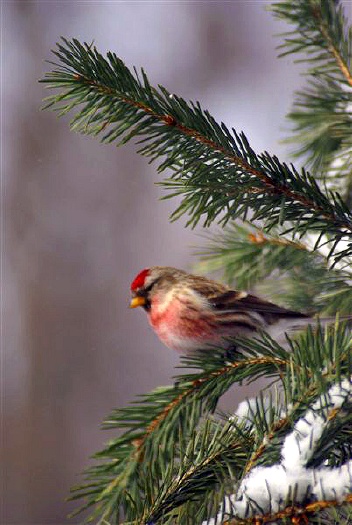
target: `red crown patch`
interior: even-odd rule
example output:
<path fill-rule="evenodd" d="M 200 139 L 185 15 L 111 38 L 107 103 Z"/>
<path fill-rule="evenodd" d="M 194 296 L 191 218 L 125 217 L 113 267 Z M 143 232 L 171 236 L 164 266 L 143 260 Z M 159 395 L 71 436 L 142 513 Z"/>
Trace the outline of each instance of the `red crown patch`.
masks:
<path fill-rule="evenodd" d="M 149 269 L 144 269 L 136 276 L 131 285 L 131 290 L 133 291 L 139 288 L 144 286 L 145 280 L 149 273 Z"/>

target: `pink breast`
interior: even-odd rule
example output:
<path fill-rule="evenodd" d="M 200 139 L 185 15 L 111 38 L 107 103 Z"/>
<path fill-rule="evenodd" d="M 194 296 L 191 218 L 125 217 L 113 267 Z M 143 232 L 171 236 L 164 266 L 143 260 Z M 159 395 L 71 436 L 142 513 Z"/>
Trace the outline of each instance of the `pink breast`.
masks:
<path fill-rule="evenodd" d="M 173 299 L 165 310 L 161 310 L 157 301 L 153 301 L 153 307 L 149 319 L 150 323 L 160 339 L 169 347 L 181 352 L 186 352 L 206 345 L 210 343 L 216 343 L 219 339 L 212 321 L 212 317 L 211 312 L 201 311 L 195 309 L 193 304 L 186 299 Z"/>

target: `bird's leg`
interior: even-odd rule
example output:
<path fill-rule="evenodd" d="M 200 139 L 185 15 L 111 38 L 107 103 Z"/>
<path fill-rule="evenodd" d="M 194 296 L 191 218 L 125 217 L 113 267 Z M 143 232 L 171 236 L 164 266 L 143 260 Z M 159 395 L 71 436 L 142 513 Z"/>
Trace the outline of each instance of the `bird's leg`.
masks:
<path fill-rule="evenodd" d="M 224 354 L 224 359 L 227 361 L 233 362 L 237 360 L 237 357 L 240 353 L 238 349 L 237 345 L 231 345 L 231 346 L 227 348 Z"/>

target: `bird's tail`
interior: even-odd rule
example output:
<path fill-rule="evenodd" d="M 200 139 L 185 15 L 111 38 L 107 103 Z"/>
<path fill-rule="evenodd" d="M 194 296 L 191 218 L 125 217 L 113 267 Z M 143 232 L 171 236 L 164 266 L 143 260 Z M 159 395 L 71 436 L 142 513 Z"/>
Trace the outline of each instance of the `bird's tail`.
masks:
<path fill-rule="evenodd" d="M 303 330 L 308 326 L 312 326 L 313 329 L 319 327 L 325 328 L 326 326 L 333 325 L 336 323 L 346 323 L 347 327 L 352 329 L 352 316 L 332 316 L 330 317 L 312 317 L 289 319 L 282 320 L 270 327 L 268 331 L 269 335 L 279 342 L 284 342 L 286 338 L 285 335 L 290 335 Z"/>

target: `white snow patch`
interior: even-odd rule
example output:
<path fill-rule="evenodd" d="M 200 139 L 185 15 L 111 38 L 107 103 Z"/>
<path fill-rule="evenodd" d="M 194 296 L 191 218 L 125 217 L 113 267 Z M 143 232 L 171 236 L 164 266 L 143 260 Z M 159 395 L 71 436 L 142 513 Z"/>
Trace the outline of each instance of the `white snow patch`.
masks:
<path fill-rule="evenodd" d="M 254 468 L 244 478 L 237 489 L 236 493 L 226 498 L 217 517 L 201 525 L 214 525 L 222 523 L 225 517 L 249 518 L 257 515 L 274 514 L 282 510 L 289 504 L 302 504 L 306 501 L 334 501 L 343 502 L 348 494 L 352 492 L 352 460 L 337 468 L 329 468 L 325 463 L 317 468 L 307 468 L 307 464 L 313 455 L 324 430 L 330 425 L 329 417 L 334 409 L 339 410 L 346 401 L 352 402 L 352 384 L 350 380 L 346 379 L 339 384 L 335 384 L 329 389 L 328 393 L 321 396 L 296 423 L 291 433 L 286 436 L 282 447 L 280 463 L 268 467 L 260 466 Z M 237 412 L 238 416 L 244 418 L 248 416 L 250 406 L 254 407 L 252 403 L 245 402 L 240 404 Z"/>

